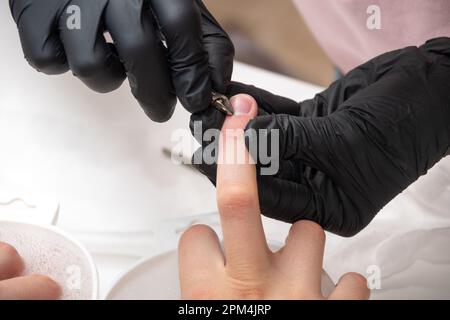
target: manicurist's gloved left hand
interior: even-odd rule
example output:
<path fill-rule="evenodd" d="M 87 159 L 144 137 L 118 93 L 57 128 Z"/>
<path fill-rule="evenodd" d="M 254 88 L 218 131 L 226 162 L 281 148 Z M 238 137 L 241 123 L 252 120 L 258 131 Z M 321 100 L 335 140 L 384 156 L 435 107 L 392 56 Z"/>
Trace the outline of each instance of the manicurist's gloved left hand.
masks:
<path fill-rule="evenodd" d="M 251 86 L 235 83 L 228 90 L 229 95 L 247 93 L 255 98 L 261 110 L 260 116 L 250 122 L 246 129 L 262 129 L 277 130 L 279 137 L 269 133 L 269 142 L 279 144 L 280 171 L 274 176 L 258 175 L 259 198 L 262 212 L 266 216 L 292 223 L 304 218 L 316 222 L 326 229 L 340 235 L 351 236 L 363 229 L 386 204 L 421 176 L 437 162 L 447 154 L 450 146 L 450 38 L 438 38 L 430 41 L 420 47 L 410 47 L 381 55 L 355 69 L 313 99 L 298 103 Z M 192 116 L 191 128 L 194 121 L 201 121 L 203 130 L 222 127 L 223 115 L 213 109 Z M 196 165 L 212 182 L 216 183 L 216 166 L 203 163 Z M 209 145 L 206 140 L 202 147 Z"/>
<path fill-rule="evenodd" d="M 177 96 L 189 112 L 197 112 L 206 109 L 211 101 L 211 91 L 224 92 L 231 77 L 234 54 L 233 45 L 225 32 L 200 0 L 14 0 L 9 0 L 11 11 L 18 28 L 24 54 L 30 65 L 39 71 L 48 74 L 60 74 L 70 69 L 83 83 L 93 90 L 103 93 L 115 90 L 128 78 L 132 92 L 148 116 L 155 121 L 162 122 L 168 120 L 173 114 Z M 107 30 L 115 43 L 107 43 L 103 35 Z M 167 45 L 167 50 L 163 43 L 163 38 Z"/>

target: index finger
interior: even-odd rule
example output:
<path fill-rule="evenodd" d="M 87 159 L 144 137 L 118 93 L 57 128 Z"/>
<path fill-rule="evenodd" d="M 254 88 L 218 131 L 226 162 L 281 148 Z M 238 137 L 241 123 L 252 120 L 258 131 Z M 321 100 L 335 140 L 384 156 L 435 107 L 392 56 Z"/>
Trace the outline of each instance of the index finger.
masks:
<path fill-rule="evenodd" d="M 257 105 L 255 100 L 247 95 L 238 95 L 231 100 L 235 111 L 235 116 L 227 117 L 222 128 L 219 144 L 219 157 L 217 173 L 217 199 L 224 239 L 224 245 L 227 267 L 236 272 L 244 271 L 254 275 L 255 269 L 264 268 L 269 259 L 269 253 L 261 221 L 255 165 L 249 162 L 250 157 L 245 145 L 244 129 L 249 120 L 257 115 Z M 244 157 L 238 157 L 242 153 Z M 238 160 L 245 160 L 243 163 Z"/>

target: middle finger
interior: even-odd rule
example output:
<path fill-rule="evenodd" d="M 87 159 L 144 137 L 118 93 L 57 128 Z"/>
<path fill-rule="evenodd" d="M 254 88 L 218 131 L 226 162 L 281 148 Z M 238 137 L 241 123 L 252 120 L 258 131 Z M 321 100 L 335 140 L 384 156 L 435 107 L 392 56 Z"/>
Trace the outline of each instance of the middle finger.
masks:
<path fill-rule="evenodd" d="M 227 264 L 230 270 L 238 272 L 262 269 L 267 265 L 269 257 L 269 251 L 265 237 L 260 214 L 255 165 L 248 162 L 250 156 L 246 148 L 243 130 L 250 119 L 257 115 L 257 105 L 253 98 L 244 94 L 232 98 L 232 103 L 236 113 L 234 117 L 227 117 L 221 132 L 219 147 L 219 162 L 217 170 L 217 200 L 221 218 Z M 250 109 L 245 115 L 237 111 L 241 105 L 251 105 Z M 240 153 L 244 153 L 245 163 L 241 163 L 237 161 Z"/>

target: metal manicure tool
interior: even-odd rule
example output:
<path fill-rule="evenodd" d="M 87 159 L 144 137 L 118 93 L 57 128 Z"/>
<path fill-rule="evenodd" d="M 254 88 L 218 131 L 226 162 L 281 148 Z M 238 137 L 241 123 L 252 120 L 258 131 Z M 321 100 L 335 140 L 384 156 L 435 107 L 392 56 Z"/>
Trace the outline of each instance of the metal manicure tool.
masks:
<path fill-rule="evenodd" d="M 215 108 L 229 116 L 230 116 L 234 115 L 234 111 L 232 107 L 231 103 L 228 98 L 224 95 L 214 92 L 212 92 L 212 103 L 211 103 Z"/>

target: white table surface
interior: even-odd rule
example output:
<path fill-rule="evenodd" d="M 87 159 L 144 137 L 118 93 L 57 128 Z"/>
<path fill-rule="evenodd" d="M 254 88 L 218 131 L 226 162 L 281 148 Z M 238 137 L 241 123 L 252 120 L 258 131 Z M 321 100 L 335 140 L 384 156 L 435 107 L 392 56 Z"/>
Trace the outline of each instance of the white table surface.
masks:
<path fill-rule="evenodd" d="M 36 72 L 24 61 L 15 26 L 10 16 L 7 1 L 0 1 L 0 37 L 2 44 L 0 67 L 2 74 L 0 81 L 0 193 L 15 190 L 22 192 L 29 191 L 54 199 L 60 205 L 58 226 L 78 236 L 93 254 L 99 269 L 102 294 L 106 292 L 118 275 L 140 257 L 175 247 L 177 232 L 192 222 L 209 222 L 216 225 L 216 216 L 197 217 L 191 216 L 216 211 L 215 191 L 209 181 L 196 172 L 174 164 L 163 156 L 162 148 L 171 146 L 171 133 L 176 129 L 188 129 L 188 113 L 179 106 L 172 120 L 165 124 L 156 124 L 147 119 L 132 97 L 127 84 L 113 93 L 105 95 L 95 94 L 68 73 L 61 76 L 49 77 Z M 324 267 L 336 281 L 343 272 L 358 271 L 364 274 L 370 264 L 379 265 L 385 273 L 383 290 L 374 293 L 376 298 L 416 297 L 435 298 L 450 297 L 450 252 L 447 247 L 450 236 L 450 163 L 448 157 L 423 178 L 387 206 L 366 231 L 354 238 L 344 240 L 329 234 Z M 234 78 L 298 100 L 311 97 L 322 88 L 236 62 Z M 267 229 L 273 240 L 282 241 L 288 226 L 265 220 Z"/>

